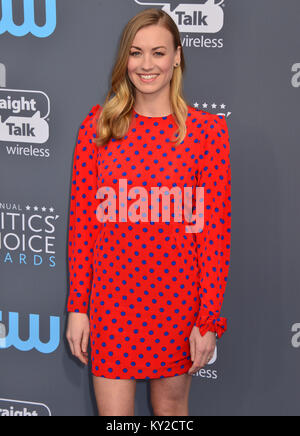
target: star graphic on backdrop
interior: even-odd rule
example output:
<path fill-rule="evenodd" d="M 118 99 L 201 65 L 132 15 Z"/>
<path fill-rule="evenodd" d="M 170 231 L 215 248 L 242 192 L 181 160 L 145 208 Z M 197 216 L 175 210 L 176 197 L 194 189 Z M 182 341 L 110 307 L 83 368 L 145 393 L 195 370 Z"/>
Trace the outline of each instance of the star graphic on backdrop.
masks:
<path fill-rule="evenodd" d="M 219 104 L 215 103 L 209 104 L 205 102 L 203 103 L 202 104 L 203 110 L 204 110 L 210 107 L 214 110 L 218 110 L 219 107 L 221 111 L 225 111 L 227 107 L 228 106 L 224 103 L 217 105 Z M 197 102 L 195 102 L 194 105 L 194 107 L 198 109 L 198 108 L 202 105 Z M 230 114 L 231 116 L 231 112 L 227 112 L 228 117 Z"/>
<path fill-rule="evenodd" d="M 25 207 L 26 211 L 31 211 L 32 209 L 36 212 L 40 210 L 40 211 L 45 212 L 47 212 L 48 208 L 44 206 L 39 208 L 38 206 L 32 207 L 28 205 Z M 48 210 L 52 213 L 56 210 L 52 207 Z"/>

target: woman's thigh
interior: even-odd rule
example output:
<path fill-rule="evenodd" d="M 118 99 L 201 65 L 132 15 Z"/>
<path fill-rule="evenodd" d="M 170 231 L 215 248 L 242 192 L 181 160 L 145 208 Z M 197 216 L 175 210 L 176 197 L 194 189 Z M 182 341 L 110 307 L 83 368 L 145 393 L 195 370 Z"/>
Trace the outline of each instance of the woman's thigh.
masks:
<path fill-rule="evenodd" d="M 136 387 L 136 380 L 114 379 L 93 376 L 93 382 L 95 395 L 100 416 L 134 416 L 134 411 Z"/>
<path fill-rule="evenodd" d="M 150 385 L 151 401 L 154 412 L 157 411 L 173 412 L 177 407 L 179 411 L 188 408 L 188 403 L 191 384 L 193 376 L 186 374 L 181 375 L 173 377 L 166 377 L 158 379 L 154 379 L 150 380 Z"/>

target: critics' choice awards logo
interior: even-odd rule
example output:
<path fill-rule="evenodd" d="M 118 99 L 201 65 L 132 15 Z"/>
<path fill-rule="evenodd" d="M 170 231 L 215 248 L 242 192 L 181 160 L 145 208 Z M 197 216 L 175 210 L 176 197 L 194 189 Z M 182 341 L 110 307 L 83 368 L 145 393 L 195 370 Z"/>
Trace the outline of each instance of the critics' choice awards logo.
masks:
<path fill-rule="evenodd" d="M 3 337 L 0 337 L 0 350 L 8 349 L 12 347 L 23 352 L 27 352 L 35 350 L 43 354 L 49 354 L 53 353 L 58 349 L 60 342 L 60 317 L 50 316 L 50 329 L 48 323 L 42 331 L 48 331 L 47 339 L 48 337 L 50 339 L 46 342 L 42 342 L 40 338 L 40 332 L 41 328 L 40 323 L 40 315 L 36 314 L 29 314 L 29 325 L 26 332 L 29 331 L 27 340 L 23 340 L 19 338 L 25 336 L 25 331 L 20 334 L 19 321 L 20 316 L 19 313 L 9 311 L 7 323 L 3 322 L 2 316 L 2 312 L 0 309 L 0 322 L 7 326 L 6 333 Z"/>
<path fill-rule="evenodd" d="M 0 142 L 9 143 L 44 144 L 49 138 L 49 125 L 47 120 L 50 110 L 50 102 L 49 98 L 44 92 L 38 91 L 30 91 L 7 89 L 0 89 Z M 20 155 L 49 156 L 49 150 L 31 147 L 7 146 L 7 153 L 11 155 Z"/>
<path fill-rule="evenodd" d="M 51 207 L 25 206 L 24 209 L 18 204 L 0 203 L 0 259 L 1 263 L 18 264 L 24 266 L 32 265 L 38 267 L 45 263 L 51 268 L 55 268 L 56 264 L 56 227 L 60 216 L 55 213 L 55 209 Z"/>
<path fill-rule="evenodd" d="M 22 37 L 30 33 L 39 38 L 45 38 L 51 35 L 55 31 L 56 25 L 56 0 L 41 0 L 37 1 L 33 0 L 21 0 L 23 3 L 24 16 L 23 23 L 19 25 L 15 24 L 16 7 L 20 7 L 20 2 L 14 4 L 13 0 L 0 0 L 0 4 L 2 8 L 2 17 L 0 20 L 0 35 L 7 32 L 16 37 Z M 45 20 L 45 24 L 41 26 L 37 25 L 35 19 L 36 14 L 42 7 L 44 2 Z"/>
<path fill-rule="evenodd" d="M 292 73 L 293 73 L 291 82 L 293 87 L 295 88 L 299 88 L 300 86 L 300 63 L 295 63 L 292 67 Z"/>
<path fill-rule="evenodd" d="M 48 406 L 44 404 L 40 403 L 33 403 L 33 402 L 13 400 L 0 398 L 0 416 L 9 417 L 23 416 L 25 417 L 48 416 L 52 416 L 51 412 Z"/>
<path fill-rule="evenodd" d="M 210 38 L 203 35 L 204 34 L 216 34 L 222 30 L 224 26 L 224 0 L 199 0 L 195 1 L 191 0 L 187 0 L 186 2 L 178 0 L 166 1 L 153 1 L 133 0 L 138 4 L 144 6 L 151 6 L 155 7 L 162 6 L 162 9 L 171 16 L 176 23 L 181 33 L 187 32 L 197 34 L 202 34 L 199 38 L 195 38 L 189 35 L 185 35 L 182 40 L 183 47 L 219 48 L 224 47 L 224 42 L 223 38 Z"/>

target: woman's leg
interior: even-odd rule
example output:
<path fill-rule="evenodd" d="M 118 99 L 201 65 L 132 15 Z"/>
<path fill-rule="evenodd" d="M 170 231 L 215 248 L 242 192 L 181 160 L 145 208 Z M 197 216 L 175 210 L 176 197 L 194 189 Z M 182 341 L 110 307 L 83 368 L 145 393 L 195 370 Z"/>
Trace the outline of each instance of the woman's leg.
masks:
<path fill-rule="evenodd" d="M 173 377 L 168 377 L 150 380 L 151 403 L 153 410 L 155 416 L 189 416 L 189 396 L 192 378 L 194 376 L 188 375 L 187 373 L 182 375 Z"/>
<path fill-rule="evenodd" d="M 136 380 L 114 379 L 93 376 L 93 380 L 95 395 L 99 412 L 99 416 L 134 416 L 135 395 L 136 389 Z"/>

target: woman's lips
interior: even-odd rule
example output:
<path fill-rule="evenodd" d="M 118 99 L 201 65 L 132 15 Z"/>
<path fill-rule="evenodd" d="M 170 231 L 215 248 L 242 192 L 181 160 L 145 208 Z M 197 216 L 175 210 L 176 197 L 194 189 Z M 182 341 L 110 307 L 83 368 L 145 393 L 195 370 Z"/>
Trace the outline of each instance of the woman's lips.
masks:
<path fill-rule="evenodd" d="M 146 79 L 141 76 L 143 75 L 138 75 L 140 79 L 143 83 L 151 83 L 155 81 L 159 75 L 154 75 L 156 76 L 150 79 Z M 148 75 L 151 76 L 153 75 Z"/>

